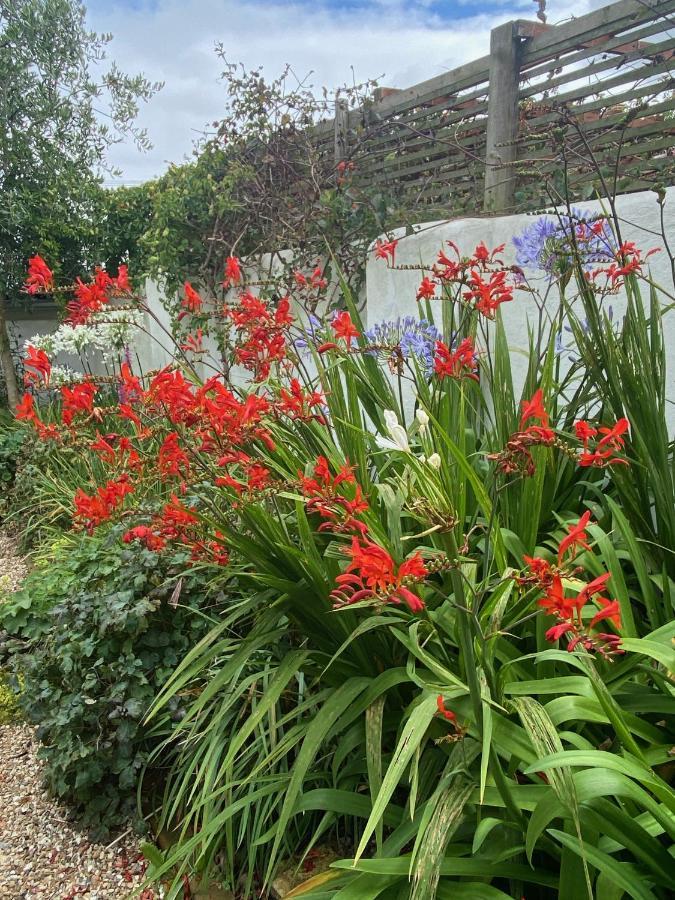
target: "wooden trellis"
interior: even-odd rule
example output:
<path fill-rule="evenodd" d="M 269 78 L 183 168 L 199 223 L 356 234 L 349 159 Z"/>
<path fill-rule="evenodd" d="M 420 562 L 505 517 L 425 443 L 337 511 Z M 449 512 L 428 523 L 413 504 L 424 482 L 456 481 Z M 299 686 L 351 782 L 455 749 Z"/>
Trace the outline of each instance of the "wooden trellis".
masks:
<path fill-rule="evenodd" d="M 381 90 L 373 102 L 351 110 L 337 97 L 335 118 L 314 127 L 316 145 L 338 161 L 353 161 L 355 181 L 395 194 L 400 205 L 451 215 L 528 210 L 549 203 L 567 187 L 574 199 L 672 184 L 675 178 L 675 0 L 623 0 L 557 27 L 517 19 L 491 31 L 490 54 L 402 91 Z"/>

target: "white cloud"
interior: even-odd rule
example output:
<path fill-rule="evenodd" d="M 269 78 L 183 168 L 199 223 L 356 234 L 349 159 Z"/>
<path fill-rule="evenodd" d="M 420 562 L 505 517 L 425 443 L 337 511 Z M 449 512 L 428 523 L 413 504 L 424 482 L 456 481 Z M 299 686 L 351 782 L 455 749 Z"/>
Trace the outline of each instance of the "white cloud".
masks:
<path fill-rule="evenodd" d="M 149 79 L 165 81 L 165 88 L 142 108 L 138 123 L 147 129 L 155 148 L 147 154 L 139 154 L 130 142 L 113 147 L 110 161 L 124 172 L 124 182 L 140 181 L 161 173 L 169 162 L 179 162 L 191 152 L 192 144 L 207 124 L 222 117 L 226 97 L 219 79 L 221 65 L 213 49 L 216 42 L 222 42 L 230 60 L 243 62 L 249 69 L 263 64 L 265 73 L 272 78 L 289 62 L 299 76 L 313 70 L 312 84 L 332 87 L 351 80 L 351 65 L 358 81 L 383 75 L 381 84 L 405 88 L 489 52 L 489 30 L 509 18 L 534 18 L 535 6 L 524 0 L 504 0 L 498 13 L 478 13 L 453 20 L 438 17 L 421 2 L 375 0 L 367 8 L 334 8 L 297 2 L 235 2 L 228 0 L 159 0 L 145 4 L 93 0 L 88 17 L 91 27 L 100 32 L 110 32 L 115 36 L 109 53 L 127 73 L 142 71 Z M 550 19 L 554 5 L 566 18 L 602 4 L 594 0 L 573 0 L 566 4 L 548 2 Z"/>

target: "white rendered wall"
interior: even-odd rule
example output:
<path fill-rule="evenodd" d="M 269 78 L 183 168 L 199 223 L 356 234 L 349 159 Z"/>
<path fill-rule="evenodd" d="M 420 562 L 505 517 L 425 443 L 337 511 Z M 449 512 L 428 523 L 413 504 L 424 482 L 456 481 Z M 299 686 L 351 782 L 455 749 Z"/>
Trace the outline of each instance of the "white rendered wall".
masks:
<path fill-rule="evenodd" d="M 516 254 L 512 239 L 534 220 L 531 215 L 520 215 L 458 219 L 415 226 L 415 233 L 407 236 L 401 231 L 396 251 L 396 266 L 432 264 L 446 241 L 450 240 L 457 244 L 462 255 L 470 255 L 477 244 L 483 240 L 489 249 L 505 243 L 504 253 L 500 254 L 506 265 L 516 264 Z M 415 294 L 424 273 L 388 268 L 384 260 L 377 259 L 370 253 L 366 277 L 368 326 L 402 316 L 419 314 Z M 654 191 L 619 196 L 617 203 L 623 241 L 633 241 L 644 251 L 662 244 L 659 208 Z M 501 306 L 502 315 L 513 356 L 514 377 L 517 391 L 523 383 L 526 372 L 527 331 L 528 319 L 537 312 L 529 293 L 515 291 L 514 300 Z M 664 316 L 664 337 L 669 356 L 667 383 L 667 398 L 675 402 L 675 311 Z M 672 296 L 675 292 L 668 253 L 660 252 L 649 258 L 648 265 L 652 278 Z M 671 248 L 675 248 L 675 187 L 670 187 L 667 192 L 664 214 L 665 232 Z M 548 284 L 547 274 L 526 269 L 527 279 L 544 294 Z M 582 210 L 597 214 L 603 210 L 601 204 L 596 201 L 574 205 Z M 620 294 L 611 300 L 615 316 L 620 316 L 625 308 L 625 300 Z M 675 429 L 675 404 L 669 406 L 670 427 Z M 439 311 L 439 320 L 441 299 L 431 301 Z M 664 305 L 673 301 L 664 296 Z M 556 298 L 552 295 L 551 303 L 556 305 Z"/>

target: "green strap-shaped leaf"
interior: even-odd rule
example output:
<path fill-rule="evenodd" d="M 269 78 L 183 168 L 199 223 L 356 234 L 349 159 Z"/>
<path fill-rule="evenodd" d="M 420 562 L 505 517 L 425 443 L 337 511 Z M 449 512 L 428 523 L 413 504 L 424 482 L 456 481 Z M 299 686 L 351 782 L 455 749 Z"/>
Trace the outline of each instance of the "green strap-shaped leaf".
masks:
<path fill-rule="evenodd" d="M 404 727 L 396 749 L 382 784 L 355 855 L 356 863 L 363 854 L 388 804 L 395 789 L 399 783 L 414 752 L 424 739 L 429 725 L 437 709 L 436 696 L 430 695 L 423 698 L 412 712 Z"/>

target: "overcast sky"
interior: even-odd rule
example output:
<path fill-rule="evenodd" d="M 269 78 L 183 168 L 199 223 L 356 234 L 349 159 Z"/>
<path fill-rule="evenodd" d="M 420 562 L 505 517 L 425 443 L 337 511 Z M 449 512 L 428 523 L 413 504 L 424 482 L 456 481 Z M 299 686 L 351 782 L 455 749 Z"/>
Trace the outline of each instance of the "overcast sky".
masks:
<path fill-rule="evenodd" d="M 206 124 L 223 117 L 225 94 L 219 79 L 222 66 L 213 49 L 221 41 L 230 61 L 241 61 L 249 68 L 261 66 L 270 79 L 289 62 L 300 77 L 312 71 L 311 83 L 333 87 L 351 80 L 352 65 L 357 81 L 383 76 L 379 84 L 405 88 L 489 52 L 489 30 L 509 18 L 536 18 L 537 3 L 532 0 L 398 0 L 233 0 L 88 0 L 88 19 L 91 29 L 115 35 L 108 54 L 129 74 L 141 71 L 152 81 L 165 81 L 165 88 L 140 110 L 139 123 L 148 130 L 154 149 L 141 155 L 130 142 L 113 147 L 111 162 L 123 171 L 122 183 L 137 183 L 162 173 L 170 162 L 182 162 Z M 547 0 L 548 22 L 558 22 L 606 4 L 601 0 Z"/>

